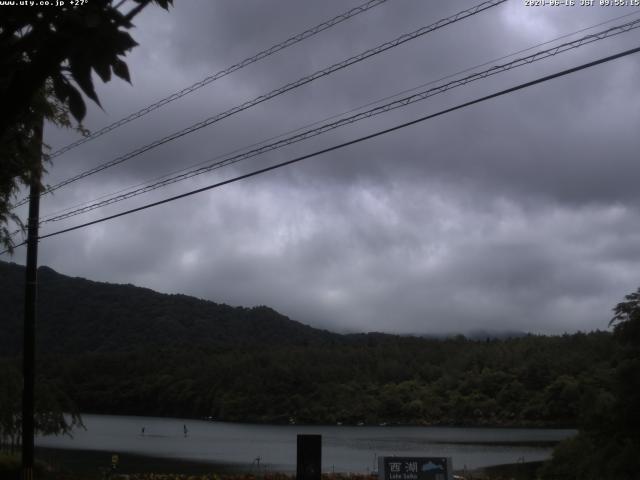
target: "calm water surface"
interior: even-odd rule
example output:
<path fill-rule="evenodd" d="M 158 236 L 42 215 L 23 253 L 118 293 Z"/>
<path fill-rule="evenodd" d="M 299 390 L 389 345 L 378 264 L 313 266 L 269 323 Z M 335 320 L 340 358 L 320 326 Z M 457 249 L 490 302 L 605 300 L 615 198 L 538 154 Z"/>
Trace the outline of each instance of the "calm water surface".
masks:
<path fill-rule="evenodd" d="M 375 470 L 377 456 L 448 456 L 453 458 L 454 469 L 473 468 L 490 465 L 547 459 L 551 453 L 550 446 L 540 446 L 539 442 L 556 442 L 574 434 L 575 430 L 423 427 L 323 426 L 282 426 L 239 424 L 165 418 L 97 415 L 83 415 L 86 430 L 74 430 L 73 438 L 48 436 L 36 439 L 37 446 L 68 449 L 99 450 L 122 454 L 131 453 L 160 457 L 216 463 L 235 463 L 250 466 L 260 456 L 260 469 L 288 471 L 296 470 L 296 434 L 322 434 L 322 469 L 327 472 L 367 472 Z M 184 436 L 183 425 L 188 427 L 188 437 Z M 145 436 L 140 432 L 144 426 Z"/>

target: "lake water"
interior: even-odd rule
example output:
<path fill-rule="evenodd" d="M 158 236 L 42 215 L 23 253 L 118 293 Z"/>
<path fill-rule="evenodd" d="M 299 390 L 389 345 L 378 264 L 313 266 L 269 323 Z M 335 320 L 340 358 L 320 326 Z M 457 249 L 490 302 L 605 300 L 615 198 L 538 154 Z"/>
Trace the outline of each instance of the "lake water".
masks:
<path fill-rule="evenodd" d="M 481 428 L 343 426 L 284 426 L 239 424 L 165 418 L 95 415 L 83 415 L 86 430 L 74 430 L 73 438 L 49 436 L 36 438 L 36 446 L 65 449 L 99 450 L 122 455 L 128 453 L 175 459 L 215 463 L 231 463 L 247 466 L 258 464 L 255 460 L 259 457 L 260 470 L 295 471 L 297 434 L 322 434 L 322 459 L 323 471 L 366 473 L 376 469 L 378 456 L 452 456 L 455 469 L 474 468 L 491 465 L 548 459 L 552 451 L 547 442 L 556 442 L 574 434 L 575 430 Z M 188 430 L 186 438 L 183 432 L 184 424 Z"/>

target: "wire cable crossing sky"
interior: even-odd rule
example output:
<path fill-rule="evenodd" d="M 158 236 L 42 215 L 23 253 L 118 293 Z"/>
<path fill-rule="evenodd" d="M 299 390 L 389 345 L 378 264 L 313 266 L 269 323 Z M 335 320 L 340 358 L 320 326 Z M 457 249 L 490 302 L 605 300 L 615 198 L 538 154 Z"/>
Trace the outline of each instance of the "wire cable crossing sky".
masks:
<path fill-rule="evenodd" d="M 166 180 L 179 174 L 191 172 L 196 167 L 216 161 L 258 146 L 264 146 L 274 140 L 281 139 L 309 128 L 373 106 L 392 99 L 396 99 L 409 93 L 416 92 L 422 88 L 438 83 L 512 57 L 575 35 L 630 16 L 638 16 L 640 12 L 632 12 L 627 14 L 614 17 L 605 21 L 554 38 L 483 63 L 469 67 L 465 69 L 402 91 L 385 97 L 304 125 L 288 131 L 253 143 L 244 147 L 219 155 L 212 159 L 201 161 L 184 168 L 167 173 L 127 187 L 114 192 L 106 193 L 95 198 L 69 206 L 41 216 L 41 220 L 48 220 L 67 212 L 78 211 L 83 207 L 92 205 L 104 199 L 128 192 L 138 191 L 141 187 L 149 187 L 153 183 Z M 634 22 L 629 22 L 619 27 L 611 27 L 610 29 L 583 37 L 583 39 L 604 33 L 616 35 L 610 31 L 623 27 L 624 31 L 629 31 L 625 27 L 633 28 Z M 13 235 L 21 231 L 17 230 Z"/>
<path fill-rule="evenodd" d="M 447 109 L 384 130 L 312 153 L 267 167 L 208 186 L 123 212 L 62 230 L 39 236 L 40 240 L 66 233 L 124 216 L 181 199 L 193 195 L 249 178 L 342 148 L 414 125 L 436 117 L 520 90 L 589 68 L 640 52 L 640 46 L 625 51 L 531 81 Z M 17 246 L 26 245 L 25 241 Z M 0 254 L 8 253 L 7 249 Z"/>
<path fill-rule="evenodd" d="M 125 154 L 49 187 L 42 192 L 41 196 L 55 191 L 69 184 L 125 162 L 157 147 L 211 125 L 219 121 L 294 89 L 345 68 L 395 47 L 482 12 L 503 3 L 508 0 L 489 0 L 414 31 L 400 36 L 391 41 L 387 42 L 321 70 L 292 82 L 261 96 L 206 119 Z M 29 198 L 25 198 L 15 204 L 15 208 L 27 202 Z"/>
<path fill-rule="evenodd" d="M 529 55 L 467 76 L 394 101 L 339 120 L 257 148 L 191 171 L 177 175 L 138 189 L 58 215 L 43 219 L 40 224 L 59 221 L 143 194 L 171 184 L 197 176 L 293 143 L 299 142 L 342 126 L 352 123 L 424 100 L 454 88 L 535 62 L 575 49 L 588 44 L 630 31 L 640 26 L 640 20 L 636 20 L 617 26 Z"/>
<path fill-rule="evenodd" d="M 360 5 L 287 39 L 233 65 L 201 80 L 152 104 L 145 107 L 76 141 L 57 150 L 49 155 L 51 159 L 57 157 L 74 148 L 81 145 L 148 114 L 209 84 L 251 64 L 261 60 L 332 27 L 382 4 L 389 0 L 370 0 Z"/>
<path fill-rule="evenodd" d="M 41 236 L 39 262 L 64 274 L 104 282 L 133 284 L 166 293 L 184 294 L 236 306 L 266 305 L 306 325 L 341 332 L 384 332 L 404 334 L 472 334 L 479 331 L 557 334 L 606 328 L 611 307 L 640 284 L 640 201 L 637 127 L 640 123 L 640 58 L 635 54 L 508 93 L 512 89 L 640 45 L 637 8 L 574 5 L 529 7 L 519 1 L 505 1 L 496 8 L 433 32 L 275 98 L 165 146 L 65 186 L 42 199 Z M 169 14 L 150 8 L 136 17 L 136 46 L 126 57 L 133 84 L 97 83 L 104 111 L 89 102 L 84 126 L 94 133 L 133 114 L 131 105 L 150 106 L 209 75 L 298 32 L 370 3 L 362 0 L 312 2 L 245 0 L 238 2 L 176 2 Z M 149 114 L 66 152 L 63 160 L 50 163 L 42 184 L 55 186 L 95 167 L 233 107 L 409 32 L 414 32 L 476 4 L 467 0 L 384 2 L 327 30 L 216 81 L 210 88 L 199 88 Z M 47 124 L 43 139 L 54 153 L 78 140 L 77 132 Z M 24 249 L 16 249 L 12 261 L 23 263 Z M 420 128 L 408 128 L 408 123 L 428 116 Z M 197 195 L 206 188 L 217 190 L 215 195 Z M 284 162 L 294 162 L 297 168 L 282 168 Z M 242 181 L 260 174 L 260 181 Z M 58 234 L 74 228 L 74 235 Z"/>

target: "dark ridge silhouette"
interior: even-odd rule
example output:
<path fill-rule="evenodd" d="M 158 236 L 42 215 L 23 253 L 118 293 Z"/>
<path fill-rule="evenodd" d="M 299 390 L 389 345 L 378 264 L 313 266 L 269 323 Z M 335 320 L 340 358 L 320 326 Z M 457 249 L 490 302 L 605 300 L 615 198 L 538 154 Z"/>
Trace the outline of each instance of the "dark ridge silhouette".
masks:
<path fill-rule="evenodd" d="M 42 353 L 74 353 L 127 351 L 150 346 L 217 346 L 240 347 L 268 344 L 284 345 L 313 345 L 343 341 L 340 335 L 307 326 L 291 319 L 266 306 L 259 306 L 251 308 L 229 306 L 184 295 L 164 294 L 136 286 L 98 282 L 63 275 L 44 265 L 38 271 L 39 288 L 38 295 L 37 348 Z M 16 355 L 21 344 L 25 268 L 14 263 L 0 262 L 0 344 L 0 355 Z"/>

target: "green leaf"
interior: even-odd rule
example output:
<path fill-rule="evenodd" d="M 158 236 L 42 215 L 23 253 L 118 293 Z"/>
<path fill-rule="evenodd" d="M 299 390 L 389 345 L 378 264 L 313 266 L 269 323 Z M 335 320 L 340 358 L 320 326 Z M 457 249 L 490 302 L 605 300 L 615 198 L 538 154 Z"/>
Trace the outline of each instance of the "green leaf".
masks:
<path fill-rule="evenodd" d="M 104 83 L 108 82 L 111 78 L 111 69 L 109 63 L 101 61 L 96 61 L 93 65 L 94 69 Z"/>
<path fill-rule="evenodd" d="M 69 108 L 72 114 L 78 122 L 82 121 L 86 113 L 86 106 L 82 97 L 78 90 L 71 86 L 69 86 Z"/>
<path fill-rule="evenodd" d="M 173 5 L 173 0 L 155 0 L 155 3 L 165 10 L 168 10 L 169 6 L 169 5 Z"/>
<path fill-rule="evenodd" d="M 54 93 L 59 100 L 64 103 L 70 95 L 71 86 L 63 75 L 58 74 L 52 76 L 53 85 L 54 89 Z"/>
<path fill-rule="evenodd" d="M 120 78 L 130 83 L 131 81 L 129 72 L 127 64 L 122 60 L 116 59 L 112 65 L 113 73 Z"/>
<path fill-rule="evenodd" d="M 114 35 L 112 42 L 115 51 L 119 54 L 124 54 L 139 44 L 129 35 L 129 34 L 123 31 L 117 31 Z"/>
<path fill-rule="evenodd" d="M 101 106 L 93 85 L 91 77 L 91 69 L 90 65 L 80 58 L 71 58 L 70 61 L 71 72 L 74 80 L 81 88 L 84 93 L 98 105 Z"/>

